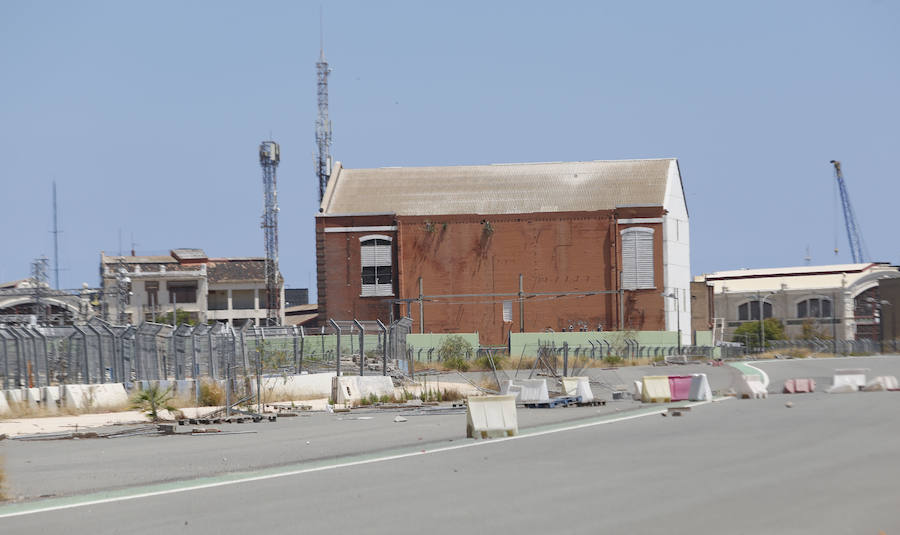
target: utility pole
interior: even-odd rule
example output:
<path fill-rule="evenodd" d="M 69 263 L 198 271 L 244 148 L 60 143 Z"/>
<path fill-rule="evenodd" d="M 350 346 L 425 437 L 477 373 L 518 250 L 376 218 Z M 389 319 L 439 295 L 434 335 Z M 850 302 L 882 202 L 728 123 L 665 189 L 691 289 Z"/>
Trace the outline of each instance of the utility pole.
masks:
<path fill-rule="evenodd" d="M 764 352 L 763 348 L 765 339 L 764 312 L 764 304 L 760 297 L 760 293 L 761 292 L 757 291 L 757 302 L 759 315 L 760 335 L 760 355 Z"/>

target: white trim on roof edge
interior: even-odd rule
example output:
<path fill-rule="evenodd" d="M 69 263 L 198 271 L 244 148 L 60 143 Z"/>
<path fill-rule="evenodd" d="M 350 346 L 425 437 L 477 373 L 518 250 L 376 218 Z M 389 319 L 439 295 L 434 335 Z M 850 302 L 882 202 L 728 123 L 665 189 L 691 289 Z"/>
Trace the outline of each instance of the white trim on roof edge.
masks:
<path fill-rule="evenodd" d="M 397 230 L 397 226 L 361 226 L 357 227 L 326 227 L 324 230 L 325 233 L 335 233 L 358 232 L 372 232 L 395 231 Z"/>

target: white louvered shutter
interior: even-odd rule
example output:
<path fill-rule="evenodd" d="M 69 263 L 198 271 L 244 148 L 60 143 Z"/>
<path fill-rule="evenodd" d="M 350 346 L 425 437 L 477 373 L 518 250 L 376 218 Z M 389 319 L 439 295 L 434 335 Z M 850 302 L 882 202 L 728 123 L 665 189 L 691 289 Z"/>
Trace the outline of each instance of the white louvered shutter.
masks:
<path fill-rule="evenodd" d="M 391 238 L 383 236 L 361 238 L 360 252 L 362 273 L 361 297 L 382 296 L 388 296 L 393 295 L 392 283 L 392 251 Z M 386 273 L 391 275 L 379 283 L 379 275 L 384 279 Z"/>
<path fill-rule="evenodd" d="M 653 235 L 654 229 L 639 227 L 625 229 L 621 231 L 622 241 L 622 285 L 624 289 L 651 289 L 655 287 L 654 272 Z"/>

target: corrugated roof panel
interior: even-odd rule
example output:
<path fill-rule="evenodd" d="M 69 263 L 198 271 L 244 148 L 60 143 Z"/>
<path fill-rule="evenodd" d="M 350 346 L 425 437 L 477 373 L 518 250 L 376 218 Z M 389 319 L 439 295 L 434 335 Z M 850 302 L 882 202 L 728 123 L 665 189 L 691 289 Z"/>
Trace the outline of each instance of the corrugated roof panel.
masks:
<path fill-rule="evenodd" d="M 675 159 L 509 164 L 473 166 L 348 169 L 338 166 L 332 177 L 328 195 L 323 204 L 324 214 L 344 214 L 390 212 L 400 215 L 487 214 L 606 210 L 623 204 L 664 205 L 669 167 L 675 164 Z"/>

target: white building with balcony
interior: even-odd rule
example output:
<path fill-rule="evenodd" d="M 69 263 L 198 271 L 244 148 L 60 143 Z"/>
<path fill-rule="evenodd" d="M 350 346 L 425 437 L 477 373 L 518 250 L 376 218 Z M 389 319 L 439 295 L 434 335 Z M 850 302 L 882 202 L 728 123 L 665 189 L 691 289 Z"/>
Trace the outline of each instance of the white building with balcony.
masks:
<path fill-rule="evenodd" d="M 236 321 L 250 320 L 259 326 L 267 316 L 266 301 L 265 258 L 210 258 L 200 249 L 173 249 L 169 255 L 151 256 L 108 256 L 101 252 L 101 272 L 104 316 L 110 321 L 118 322 L 122 311 L 127 322 L 138 324 L 145 321 L 171 321 L 171 313 L 176 309 L 183 311 L 191 321 L 199 323 L 222 322 L 232 324 Z M 280 284 L 279 315 L 284 322 L 284 288 Z M 124 300 L 124 309 L 120 312 L 119 303 Z M 124 285 L 123 298 L 118 297 Z"/>

